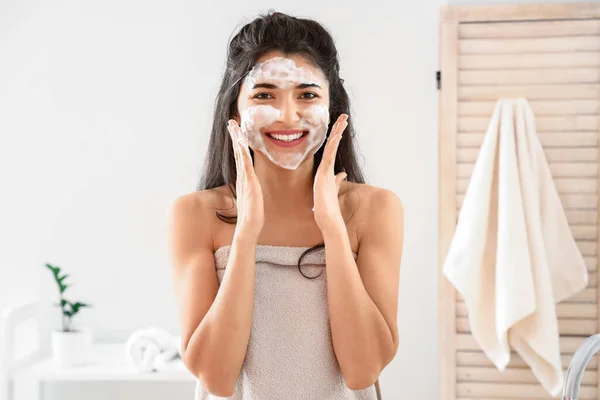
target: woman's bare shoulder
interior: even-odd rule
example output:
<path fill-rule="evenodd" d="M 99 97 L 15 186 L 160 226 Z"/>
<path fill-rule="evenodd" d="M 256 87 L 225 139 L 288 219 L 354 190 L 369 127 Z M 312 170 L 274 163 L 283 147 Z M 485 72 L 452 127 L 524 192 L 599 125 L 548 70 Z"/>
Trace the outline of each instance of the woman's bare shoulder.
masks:
<path fill-rule="evenodd" d="M 359 196 L 362 203 L 360 208 L 363 209 L 368 208 L 373 204 L 371 203 L 379 201 L 384 197 L 389 196 L 393 196 L 398 197 L 395 193 L 388 189 L 364 183 L 346 182 L 345 188 L 343 187 L 340 188 L 341 194 L 355 194 Z"/>
<path fill-rule="evenodd" d="M 178 196 L 172 203 L 168 214 L 172 221 L 180 220 L 197 221 L 202 221 L 203 229 L 207 229 L 212 232 L 217 227 L 217 222 L 216 211 L 218 210 L 223 214 L 228 214 L 231 209 L 235 213 L 235 206 L 231 194 L 227 186 L 223 186 L 204 190 L 191 192 Z"/>
<path fill-rule="evenodd" d="M 349 182 L 358 190 L 366 196 L 372 197 L 375 196 L 394 196 L 398 197 L 395 192 L 385 188 L 372 185 L 364 183 L 359 183 Z"/>
<path fill-rule="evenodd" d="M 362 233 L 368 228 L 374 212 L 383 208 L 387 207 L 392 203 L 398 204 L 402 207 L 401 199 L 392 191 L 388 189 L 368 184 L 360 183 L 351 183 L 349 193 L 354 192 L 357 196 L 349 196 L 352 197 L 358 197 L 357 218 L 358 237 L 361 237 Z"/>
<path fill-rule="evenodd" d="M 192 203 L 199 209 L 213 209 L 217 208 L 221 209 L 225 208 L 229 208 L 233 205 L 231 192 L 227 186 L 223 185 L 218 187 L 197 191 L 190 192 L 186 194 L 181 195 L 176 201 Z"/>

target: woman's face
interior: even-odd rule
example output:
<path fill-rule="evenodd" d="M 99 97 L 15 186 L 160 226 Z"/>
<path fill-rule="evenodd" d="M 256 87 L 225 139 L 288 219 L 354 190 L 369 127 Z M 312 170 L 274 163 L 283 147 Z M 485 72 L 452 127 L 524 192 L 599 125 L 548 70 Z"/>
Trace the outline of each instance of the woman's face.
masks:
<path fill-rule="evenodd" d="M 284 59 L 281 52 L 271 52 L 258 59 L 256 64 L 243 80 L 237 104 L 239 115 L 238 122 L 244 134 L 247 138 L 249 147 L 265 155 L 274 163 L 283 168 L 294 170 L 308 157 L 312 157 L 324 143 L 329 123 L 329 87 L 321 70 L 309 63 L 307 59 L 299 55 L 291 55 Z"/>

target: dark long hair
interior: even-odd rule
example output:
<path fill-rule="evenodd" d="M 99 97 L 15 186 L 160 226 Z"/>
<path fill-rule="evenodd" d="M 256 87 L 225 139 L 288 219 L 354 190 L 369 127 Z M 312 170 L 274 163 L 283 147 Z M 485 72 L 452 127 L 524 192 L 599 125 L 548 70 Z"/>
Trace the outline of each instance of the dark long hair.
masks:
<path fill-rule="evenodd" d="M 228 47 L 226 67 L 218 94 L 216 98 L 212 128 L 202 174 L 197 190 L 205 190 L 227 185 L 236 199 L 235 185 L 237 173 L 231 138 L 227 130 L 227 121 L 238 115 L 237 101 L 243 79 L 262 55 L 270 51 L 280 51 L 286 55 L 297 54 L 304 56 L 314 65 L 322 70 L 328 82 L 330 94 L 329 114 L 330 120 L 327 136 L 338 117 L 343 113 L 348 114 L 347 125 L 339 145 L 334 165 L 334 173 L 346 172 L 348 182 L 365 183 L 362 171 L 358 164 L 355 149 L 355 135 L 350 110 L 349 98 L 339 74 L 338 54 L 332 36 L 323 26 L 314 20 L 297 18 L 270 9 L 267 14 L 260 16 L 244 26 L 240 30 L 231 40 Z M 322 243 L 304 251 L 298 262 L 298 268 L 303 276 L 311 280 L 321 275 L 310 277 L 303 274 L 299 264 L 305 256 L 326 246 Z M 218 210 L 216 214 L 219 219 L 227 223 L 236 224 L 237 215 L 225 215 Z M 314 155 L 313 180 L 322 158 L 324 145 Z M 254 151 L 250 149 L 251 156 L 254 160 Z"/>

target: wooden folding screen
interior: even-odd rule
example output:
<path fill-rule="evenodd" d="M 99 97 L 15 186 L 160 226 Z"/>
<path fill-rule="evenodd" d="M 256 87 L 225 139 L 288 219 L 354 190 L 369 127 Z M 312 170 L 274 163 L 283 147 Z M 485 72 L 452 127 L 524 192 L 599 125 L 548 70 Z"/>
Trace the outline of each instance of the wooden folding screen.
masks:
<path fill-rule="evenodd" d="M 457 218 L 476 158 L 496 102 L 500 98 L 526 97 L 533 110 L 538 132 L 572 230 L 589 269 L 590 285 L 584 292 L 558 305 L 560 340 L 563 365 L 566 369 L 576 348 L 590 335 L 600 332 L 598 299 L 598 181 L 600 90 L 600 3 L 574 4 L 468 6 L 443 8 L 440 17 L 439 176 L 439 378 L 440 400 L 470 399 L 551 399 L 522 360 L 513 352 L 509 366 L 505 372 L 498 371 L 479 348 L 470 333 L 465 304 L 443 274 L 441 269 L 455 229 Z M 584 376 L 580 399 L 600 399 L 600 371 L 597 355 L 592 360 Z"/>

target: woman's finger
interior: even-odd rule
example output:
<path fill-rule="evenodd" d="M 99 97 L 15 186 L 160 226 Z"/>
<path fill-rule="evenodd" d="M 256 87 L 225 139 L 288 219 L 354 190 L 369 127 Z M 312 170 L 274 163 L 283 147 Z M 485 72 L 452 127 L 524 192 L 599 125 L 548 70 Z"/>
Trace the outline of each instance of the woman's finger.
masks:
<path fill-rule="evenodd" d="M 240 156 L 241 152 L 235 127 L 236 123 L 235 120 L 230 120 L 228 127 L 231 136 L 232 142 L 232 146 L 234 150 L 234 154 L 236 165 L 236 191 L 238 200 L 237 202 L 239 206 L 241 202 L 243 197 L 243 183 L 244 177 L 242 165 L 242 161 Z"/>
<path fill-rule="evenodd" d="M 236 175 L 237 179 L 236 179 L 238 187 L 241 191 L 243 183 L 243 162 L 241 158 L 241 150 L 236 136 L 235 141 L 235 145 L 237 157 L 236 164 Z"/>
<path fill-rule="evenodd" d="M 340 115 L 337 119 L 335 124 L 332 127 L 330 137 L 337 135 L 341 126 L 345 121 L 346 117 L 346 114 L 340 114 Z"/>
<path fill-rule="evenodd" d="M 234 129 L 233 131 L 233 126 L 232 121 L 234 120 L 229 120 L 227 128 L 232 142 L 232 146 L 234 154 L 234 157 L 236 165 L 236 177 L 237 175 L 238 177 L 240 168 L 239 163 L 239 154 L 237 143 L 237 139 Z"/>
<path fill-rule="evenodd" d="M 242 161 L 242 149 L 240 143 L 239 134 L 238 132 L 236 123 L 234 122 L 231 127 L 233 136 L 235 142 L 237 153 L 239 165 L 238 166 L 241 173 L 243 159 Z"/>
<path fill-rule="evenodd" d="M 231 120 L 229 120 L 227 125 L 227 129 L 232 143 L 232 147 L 234 155 L 234 159 L 236 160 L 236 164 L 237 164 L 237 160 L 236 141 L 232 128 Z"/>
<path fill-rule="evenodd" d="M 233 128 L 236 138 L 236 142 L 238 151 L 239 163 L 239 169 L 238 173 L 241 177 L 241 190 L 245 193 L 247 186 L 247 178 L 248 180 L 247 167 L 248 162 L 246 157 L 247 151 L 247 145 L 245 140 L 242 135 L 241 129 L 235 120 L 233 124 Z"/>
<path fill-rule="evenodd" d="M 333 140 L 331 144 L 330 153 L 328 158 L 327 169 L 331 171 L 333 173 L 334 169 L 335 161 L 340 142 L 342 137 L 341 133 L 338 133 Z"/>
<path fill-rule="evenodd" d="M 242 133 L 241 128 L 237 127 L 237 131 L 239 139 L 238 143 L 240 148 L 240 156 L 243 161 L 243 169 L 244 173 L 247 178 L 254 178 L 254 172 L 252 160 L 249 150 L 247 141 Z"/>
<path fill-rule="evenodd" d="M 331 143 L 335 136 L 338 129 L 339 123 L 339 117 L 338 119 L 334 124 L 331 129 L 327 138 L 325 144 L 323 151 L 323 155 L 321 160 L 320 165 L 325 165 L 329 156 L 330 151 Z"/>
<path fill-rule="evenodd" d="M 329 143 L 334 140 L 340 131 L 340 127 L 343 122 L 344 122 L 344 118 L 345 114 L 341 114 L 336 121 L 332 127 L 329 135 L 327 139 L 326 146 L 324 151 L 327 152 L 327 148 L 330 147 Z"/>
<path fill-rule="evenodd" d="M 332 134 L 329 139 L 326 149 L 324 153 L 324 168 L 328 171 L 334 172 L 333 171 L 339 143 L 341 140 L 343 131 L 347 125 L 345 118 L 337 122 L 339 122 L 334 132 L 332 129 Z"/>

